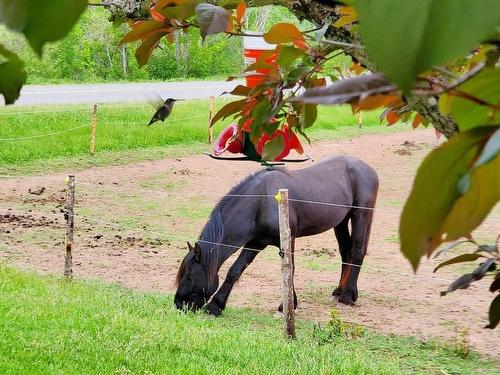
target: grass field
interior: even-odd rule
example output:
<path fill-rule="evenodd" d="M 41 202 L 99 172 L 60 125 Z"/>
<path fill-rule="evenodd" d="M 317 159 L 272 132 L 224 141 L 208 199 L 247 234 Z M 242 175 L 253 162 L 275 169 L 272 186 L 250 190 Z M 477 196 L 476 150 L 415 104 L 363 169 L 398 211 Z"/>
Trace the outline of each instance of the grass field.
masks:
<path fill-rule="evenodd" d="M 99 106 L 97 118 L 96 158 L 92 161 L 88 158 L 92 117 L 90 105 L 66 106 L 10 107 L 0 109 L 0 174 L 20 170 L 25 171 L 56 170 L 58 165 L 64 165 L 70 157 L 73 163 L 84 165 L 91 161 L 95 165 L 108 164 L 129 159 L 140 160 L 200 152 L 211 148 L 207 143 L 207 125 L 209 104 L 207 100 L 196 100 L 176 104 L 173 114 L 165 123 L 160 123 L 150 127 L 146 126 L 155 110 L 147 104 L 108 104 Z M 349 107 L 321 107 L 317 122 L 308 133 L 313 140 L 339 138 L 365 132 L 395 131 L 397 127 L 388 128 L 378 122 L 378 112 L 364 113 L 364 129 L 357 129 L 357 116 L 353 116 Z M 218 133 L 228 121 L 215 127 L 214 134 Z M 216 103 L 218 109 L 228 100 L 218 99 Z"/>
<path fill-rule="evenodd" d="M 281 320 L 244 309 L 228 309 L 222 318 L 214 319 L 203 315 L 183 314 L 173 309 L 171 296 L 136 293 L 118 286 L 95 281 L 76 281 L 69 283 L 55 277 L 43 277 L 0 266 L 0 374 L 202 374 L 306 374 L 491 374 L 498 373 L 493 364 L 472 353 L 465 357 L 455 347 L 439 345 L 435 342 L 422 342 L 410 337 L 387 336 L 379 335 L 367 330 L 358 338 L 343 338 L 330 326 L 316 326 L 308 322 L 298 322 L 298 340 L 290 343 L 281 336 Z"/>

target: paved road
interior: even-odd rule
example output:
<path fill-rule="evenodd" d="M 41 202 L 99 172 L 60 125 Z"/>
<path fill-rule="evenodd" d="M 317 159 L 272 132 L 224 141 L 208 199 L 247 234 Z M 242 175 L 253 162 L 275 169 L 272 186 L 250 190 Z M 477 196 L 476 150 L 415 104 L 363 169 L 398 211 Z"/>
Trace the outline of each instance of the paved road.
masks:
<path fill-rule="evenodd" d="M 164 98 L 172 97 L 179 99 L 196 99 L 207 98 L 211 96 L 217 96 L 226 91 L 230 91 L 237 85 L 244 81 L 185 81 L 184 82 L 152 83 L 95 84 L 67 85 L 27 85 L 22 89 L 20 98 L 16 101 L 15 105 L 61 104 L 95 103 L 118 102 L 132 102 L 145 101 L 155 93 Z M 0 96 L 0 102 L 4 98 Z"/>

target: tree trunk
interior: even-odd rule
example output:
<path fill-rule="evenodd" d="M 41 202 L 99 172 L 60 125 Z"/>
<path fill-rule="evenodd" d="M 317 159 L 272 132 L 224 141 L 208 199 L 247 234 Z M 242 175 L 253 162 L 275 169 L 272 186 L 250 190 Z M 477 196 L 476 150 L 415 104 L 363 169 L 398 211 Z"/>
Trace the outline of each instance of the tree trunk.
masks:
<path fill-rule="evenodd" d="M 124 44 L 120 47 L 121 55 L 121 62 L 122 70 L 124 78 L 128 77 L 127 76 L 128 60 L 127 55 L 126 44 Z"/>

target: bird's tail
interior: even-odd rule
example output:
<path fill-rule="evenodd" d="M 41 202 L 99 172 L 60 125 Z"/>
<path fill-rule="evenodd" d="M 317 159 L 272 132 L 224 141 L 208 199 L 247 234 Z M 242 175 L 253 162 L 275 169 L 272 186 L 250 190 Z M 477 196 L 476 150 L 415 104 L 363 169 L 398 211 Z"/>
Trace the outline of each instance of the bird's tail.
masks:
<path fill-rule="evenodd" d="M 148 125 L 149 126 L 158 121 L 158 119 L 155 115 L 150 121 Z"/>

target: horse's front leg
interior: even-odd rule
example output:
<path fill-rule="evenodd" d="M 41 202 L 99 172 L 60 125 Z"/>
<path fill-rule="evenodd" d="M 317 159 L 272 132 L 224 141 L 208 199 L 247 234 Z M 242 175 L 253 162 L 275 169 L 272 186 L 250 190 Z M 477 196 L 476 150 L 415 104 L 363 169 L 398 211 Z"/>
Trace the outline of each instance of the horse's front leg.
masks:
<path fill-rule="evenodd" d="M 260 250 L 264 250 L 265 246 L 251 246 L 251 242 L 246 245 L 251 249 L 243 249 L 234 263 L 230 268 L 222 285 L 213 297 L 211 301 L 205 307 L 208 313 L 215 316 L 219 316 L 225 308 L 230 293 L 235 283 L 247 267 L 254 259 Z"/>

